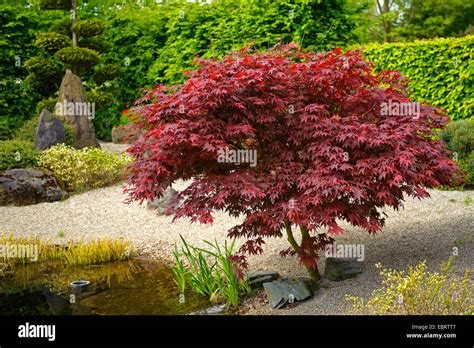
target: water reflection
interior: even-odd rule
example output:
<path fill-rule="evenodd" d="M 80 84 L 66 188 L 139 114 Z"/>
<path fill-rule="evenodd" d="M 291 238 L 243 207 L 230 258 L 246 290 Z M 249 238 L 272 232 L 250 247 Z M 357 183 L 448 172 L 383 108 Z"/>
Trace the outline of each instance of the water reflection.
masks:
<path fill-rule="evenodd" d="M 134 314 L 167 315 L 184 314 L 205 308 L 209 306 L 208 300 L 194 293 L 190 292 L 180 297 L 179 291 L 173 280 L 172 271 L 166 266 L 159 263 L 143 260 L 133 260 L 106 264 L 76 267 L 66 266 L 60 262 L 46 262 L 15 266 L 13 269 L 7 269 L 0 277 L 0 315 L 123 315 Z M 91 284 L 83 289 L 71 289 L 70 282 L 79 280 L 88 280 Z"/>

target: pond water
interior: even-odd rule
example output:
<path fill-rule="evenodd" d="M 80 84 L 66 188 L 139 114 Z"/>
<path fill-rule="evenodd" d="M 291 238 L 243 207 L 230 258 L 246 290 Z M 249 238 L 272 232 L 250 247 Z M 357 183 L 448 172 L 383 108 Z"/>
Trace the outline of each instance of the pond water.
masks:
<path fill-rule="evenodd" d="M 210 307 L 208 299 L 191 292 L 180 295 L 179 290 L 174 281 L 171 269 L 163 264 L 144 260 L 132 260 L 107 264 L 89 266 L 67 267 L 60 263 L 51 262 L 16 266 L 12 269 L 3 271 L 3 277 L 0 272 L 0 315 L 183 315 Z M 82 289 L 74 289 L 70 287 L 70 282 L 84 280 L 89 282 L 88 286 Z"/>

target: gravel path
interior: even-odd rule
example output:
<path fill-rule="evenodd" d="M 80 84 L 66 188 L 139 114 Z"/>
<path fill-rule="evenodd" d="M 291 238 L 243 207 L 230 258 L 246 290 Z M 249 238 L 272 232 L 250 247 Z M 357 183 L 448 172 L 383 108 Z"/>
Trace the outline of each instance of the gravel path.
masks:
<path fill-rule="evenodd" d="M 369 235 L 360 229 L 346 225 L 346 233 L 336 237 L 336 243 L 363 244 L 365 248 L 364 272 L 356 278 L 340 282 L 323 281 L 322 288 L 314 298 L 289 309 L 271 310 L 269 306 L 258 299 L 249 304 L 248 314 L 344 314 L 349 307 L 344 299 L 345 293 L 366 297 L 379 285 L 381 279 L 373 264 L 380 261 L 384 267 L 405 268 L 408 263 L 417 263 L 427 258 L 429 267 L 437 268 L 440 261 L 445 260 L 451 255 L 456 244 L 460 247 L 454 264 L 458 273 L 474 264 L 474 203 L 466 204 L 465 199 L 469 196 L 474 200 L 474 191 L 440 191 L 434 190 L 430 192 L 432 198 L 420 201 L 411 199 L 406 201 L 404 210 L 398 211 L 387 210 L 388 216 L 384 230 L 376 235 Z M 46 241 L 60 243 L 66 240 L 83 241 L 105 238 L 123 238 L 129 240 L 145 252 L 152 253 L 158 249 L 162 256 L 170 258 L 173 244 L 178 241 L 180 233 L 191 243 L 201 245 L 203 240 L 224 240 L 228 229 L 240 221 L 221 213 L 215 214 L 215 223 L 210 226 L 190 223 L 185 220 L 179 220 L 172 224 L 170 216 L 158 216 L 146 208 L 135 203 L 129 205 L 123 204 L 124 198 L 120 184 L 76 195 L 62 202 L 46 203 L 22 207 L 0 207 L 0 232 L 11 232 L 15 236 L 38 237 Z M 278 252 L 288 247 L 286 238 L 267 240 L 264 254 L 249 258 L 250 270 L 272 269 L 284 276 L 306 276 L 294 257 L 281 258 Z M 173 187 L 179 191 L 186 186 L 186 182 L 179 182 Z M 58 231 L 64 231 L 64 237 L 59 237 Z M 319 267 L 324 269 L 324 256 Z"/>
<path fill-rule="evenodd" d="M 99 141 L 99 143 L 102 149 L 109 152 L 117 153 L 121 153 L 125 151 L 128 146 L 127 144 L 117 144 L 110 142 L 103 142 Z"/>

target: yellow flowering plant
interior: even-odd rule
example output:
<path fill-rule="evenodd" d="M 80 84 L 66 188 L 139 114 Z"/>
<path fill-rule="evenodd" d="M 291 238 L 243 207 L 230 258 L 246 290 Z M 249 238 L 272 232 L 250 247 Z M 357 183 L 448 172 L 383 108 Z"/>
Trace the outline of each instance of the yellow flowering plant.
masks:
<path fill-rule="evenodd" d="M 62 143 L 40 153 L 38 163 L 40 166 L 49 170 L 60 180 L 65 184 L 67 191 L 76 192 L 84 191 L 89 189 L 101 187 L 115 183 L 121 180 L 123 176 L 124 169 L 131 160 L 131 158 L 125 155 L 119 155 L 107 152 L 99 148 L 86 148 L 79 150 L 63 144 Z"/>
<path fill-rule="evenodd" d="M 380 270 L 380 274 L 385 278 L 382 282 L 382 287 L 374 290 L 370 298 L 366 301 L 362 298 L 346 294 L 346 299 L 353 304 L 352 312 L 356 314 L 383 315 L 474 315 L 474 285 L 471 280 L 471 272 L 468 268 L 461 279 L 454 276 L 452 266 L 453 256 L 446 261 L 441 263 L 440 272 L 429 273 L 425 260 L 414 267 L 409 265 L 408 272 L 388 269 L 383 269 L 380 263 L 375 265 Z"/>

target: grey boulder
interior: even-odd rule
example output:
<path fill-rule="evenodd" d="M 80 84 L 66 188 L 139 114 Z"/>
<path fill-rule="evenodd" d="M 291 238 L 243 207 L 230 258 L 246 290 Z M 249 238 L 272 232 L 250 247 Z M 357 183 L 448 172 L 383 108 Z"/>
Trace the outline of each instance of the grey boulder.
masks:
<path fill-rule="evenodd" d="M 300 278 L 296 279 L 289 279 L 277 280 L 263 284 L 266 293 L 271 307 L 279 309 L 289 303 L 293 303 L 295 301 L 303 301 L 313 296 L 315 291 L 319 289 L 319 284 L 306 278 Z"/>
<path fill-rule="evenodd" d="M 249 272 L 246 274 L 248 281 L 249 286 L 253 289 L 263 288 L 263 284 L 269 282 L 271 282 L 279 278 L 279 276 L 278 272 L 274 271 L 258 271 L 254 272 Z"/>
<path fill-rule="evenodd" d="M 44 170 L 30 169 L 13 169 L 0 172 L 0 206 L 9 206 L 7 205 L 21 206 L 35 204 L 43 202 L 52 202 L 62 200 L 68 197 L 67 192 L 63 189 L 63 185 L 49 172 Z"/>
<path fill-rule="evenodd" d="M 72 127 L 74 138 L 74 148 L 81 149 L 87 147 L 101 147 L 97 141 L 93 124 L 91 119 L 93 115 L 90 114 L 93 105 L 95 113 L 95 104 L 87 103 L 85 99 L 84 91 L 81 79 L 70 70 L 67 69 L 60 86 L 58 102 L 56 106 L 55 114 L 63 118 L 64 122 Z"/>
<path fill-rule="evenodd" d="M 38 150 L 44 150 L 48 149 L 54 145 L 66 142 L 66 134 L 64 126 L 60 120 L 53 116 L 53 115 L 49 110 L 43 109 L 41 113 L 36 131 L 35 140 L 35 148 Z"/>
<path fill-rule="evenodd" d="M 178 192 L 171 188 L 167 188 L 164 192 L 162 197 L 147 201 L 147 208 L 155 211 L 159 215 L 168 215 L 172 214 L 179 205 Z"/>
<path fill-rule="evenodd" d="M 340 258 L 328 257 L 326 260 L 325 272 L 325 276 L 328 280 L 339 281 L 347 279 L 352 278 L 361 273 L 363 269 L 362 264 L 355 259 L 347 258 Z"/>

